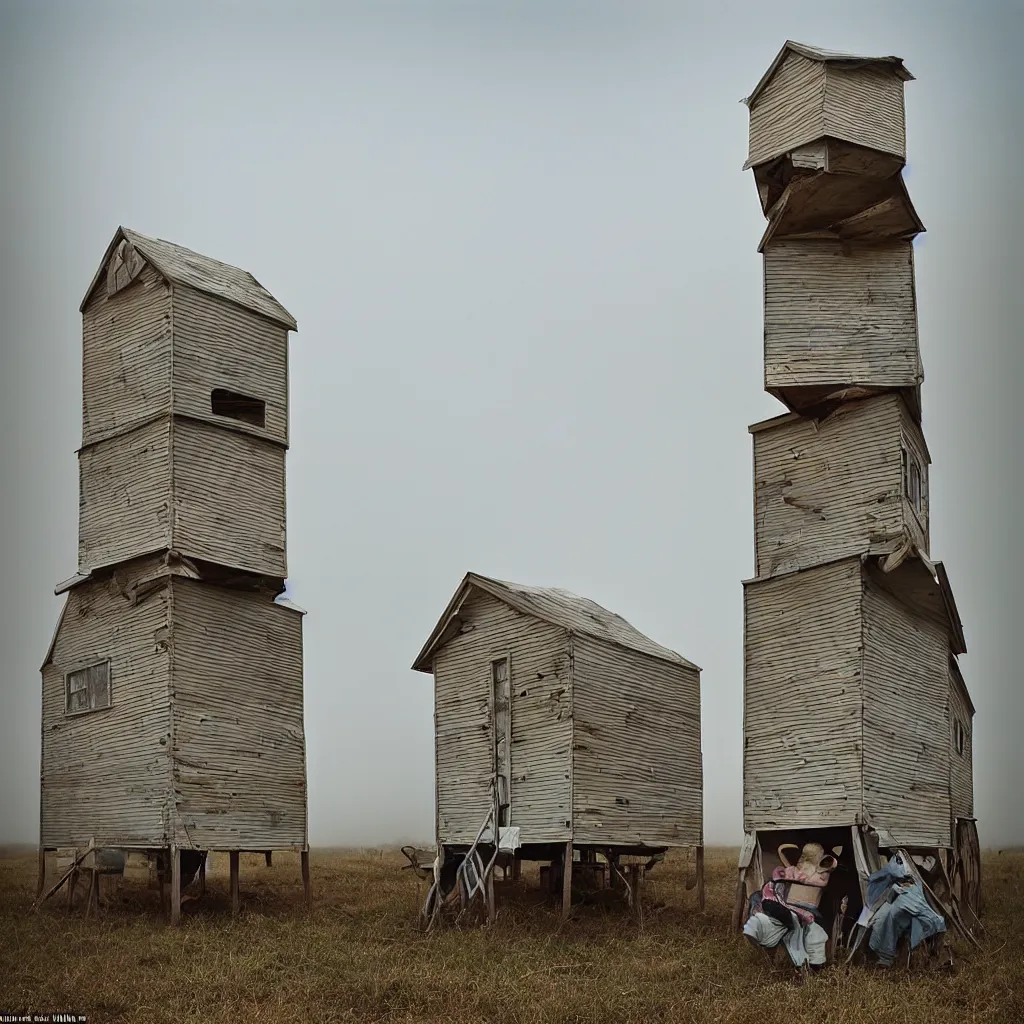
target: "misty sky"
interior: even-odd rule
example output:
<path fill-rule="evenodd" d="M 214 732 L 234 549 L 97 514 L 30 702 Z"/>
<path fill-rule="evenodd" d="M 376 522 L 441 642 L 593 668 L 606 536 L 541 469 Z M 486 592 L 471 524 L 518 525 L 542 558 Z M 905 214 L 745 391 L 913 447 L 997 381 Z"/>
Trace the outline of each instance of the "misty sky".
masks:
<path fill-rule="evenodd" d="M 961 662 L 975 702 L 975 793 L 983 844 L 1024 843 L 1024 698 L 1014 643 L 1019 630 L 1021 456 L 1017 389 L 1021 365 L 1021 6 L 990 3 L 510 3 L 0 3 L 0 321 L 2 709 L 0 713 L 0 839 L 35 842 L 38 832 L 40 665 L 61 607 L 51 588 L 76 570 L 81 369 L 80 300 L 119 223 L 249 269 L 299 320 L 291 345 L 291 450 L 288 457 L 289 592 L 304 608 L 310 835 L 312 844 L 430 840 L 433 817 L 432 681 L 408 667 L 465 571 L 570 589 L 600 602 L 701 666 L 707 842 L 736 842 L 741 834 L 742 579 L 753 576 L 751 423 L 785 410 L 763 392 L 760 239 L 764 224 L 746 159 L 747 95 L 786 38 L 853 52 L 900 55 L 918 80 L 907 84 L 908 188 L 928 231 L 916 244 L 926 434 L 931 453 L 932 553 L 950 572 L 971 652 Z"/>

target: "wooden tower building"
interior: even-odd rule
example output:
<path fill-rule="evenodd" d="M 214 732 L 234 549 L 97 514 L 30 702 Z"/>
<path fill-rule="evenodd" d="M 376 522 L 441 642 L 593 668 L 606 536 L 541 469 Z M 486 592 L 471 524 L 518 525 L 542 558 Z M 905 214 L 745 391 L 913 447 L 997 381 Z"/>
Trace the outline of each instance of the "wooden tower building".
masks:
<path fill-rule="evenodd" d="M 203 885 L 207 851 L 229 851 L 233 908 L 238 906 L 238 858 L 241 851 L 299 851 L 308 900 L 307 810 L 302 667 L 302 611 L 283 596 L 286 575 L 285 462 L 288 445 L 288 332 L 297 329 L 293 317 L 249 274 L 173 244 L 120 228 L 110 243 L 83 301 L 83 431 L 80 465 L 78 571 L 55 591 L 66 599 L 42 668 L 41 891 L 49 851 L 61 851 L 58 869 L 100 863 L 113 870 L 149 865 L 154 884 L 169 885 L 171 920 L 178 918 L 182 886 L 195 877 Z"/>
<path fill-rule="evenodd" d="M 906 155 L 903 86 L 912 77 L 898 57 L 854 57 L 787 42 L 749 97 L 749 160 L 768 225 L 760 242 L 764 271 L 764 387 L 790 410 L 750 429 L 753 438 L 755 577 L 744 583 L 745 627 L 743 805 L 745 833 L 735 919 L 779 864 L 780 844 L 813 842 L 842 851 L 822 904 L 829 931 L 842 896 L 851 904 L 845 920 L 854 922 L 866 897 L 865 881 L 889 851 L 903 848 L 936 894 L 944 893 L 963 916 L 979 912 L 978 849 L 973 813 L 971 728 L 974 710 L 956 659 L 967 649 L 948 577 L 930 552 L 929 454 L 921 423 L 922 366 L 918 337 L 913 238 L 924 230 L 902 179 Z"/>

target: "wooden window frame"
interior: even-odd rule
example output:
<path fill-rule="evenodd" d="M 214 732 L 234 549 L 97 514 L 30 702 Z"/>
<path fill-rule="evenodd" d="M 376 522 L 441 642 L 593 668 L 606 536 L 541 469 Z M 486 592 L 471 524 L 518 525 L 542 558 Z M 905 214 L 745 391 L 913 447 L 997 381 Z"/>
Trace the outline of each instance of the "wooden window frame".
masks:
<path fill-rule="evenodd" d="M 960 719 L 956 718 L 954 721 L 954 749 L 959 756 L 966 757 L 966 729 Z"/>
<path fill-rule="evenodd" d="M 909 504 L 922 527 L 928 514 L 928 484 L 927 463 L 914 444 L 904 432 L 901 437 L 901 489 L 903 499 Z M 915 501 L 911 486 L 911 469 L 917 470 L 917 500 Z"/>
<path fill-rule="evenodd" d="M 77 666 L 65 672 L 63 677 L 64 691 L 64 717 L 77 717 L 109 709 L 113 706 L 112 693 L 111 662 L 109 658 L 91 661 Z M 106 703 L 77 709 L 71 709 L 71 681 L 73 676 L 104 665 L 106 669 Z"/>

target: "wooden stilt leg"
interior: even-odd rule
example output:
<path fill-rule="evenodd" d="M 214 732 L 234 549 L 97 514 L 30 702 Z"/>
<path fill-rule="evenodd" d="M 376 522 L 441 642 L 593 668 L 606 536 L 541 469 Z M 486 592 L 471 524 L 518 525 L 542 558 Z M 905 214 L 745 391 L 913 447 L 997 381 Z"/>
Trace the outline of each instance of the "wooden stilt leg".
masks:
<path fill-rule="evenodd" d="M 265 851 L 265 866 L 269 868 L 272 867 L 272 851 Z"/>
<path fill-rule="evenodd" d="M 230 880 L 231 908 L 233 917 L 238 915 L 240 904 L 239 891 L 239 851 L 235 850 L 229 852 Z"/>
<path fill-rule="evenodd" d="M 311 910 L 312 902 L 309 860 L 309 850 L 303 850 L 300 855 L 301 869 L 304 893 L 304 901 L 307 912 Z"/>
<path fill-rule="evenodd" d="M 176 846 L 172 846 L 170 851 L 171 865 L 170 921 L 172 925 L 180 924 L 181 901 L 181 850 Z"/>
<path fill-rule="evenodd" d="M 512 873 L 513 882 L 519 882 L 521 879 L 521 875 L 522 861 L 520 857 L 516 856 L 513 862 Z"/>
<path fill-rule="evenodd" d="M 201 897 L 205 896 L 206 886 L 206 867 L 208 852 L 203 852 L 198 872 L 198 895 Z"/>
<path fill-rule="evenodd" d="M 97 891 L 98 881 L 98 872 L 94 869 L 89 872 L 89 884 L 87 894 L 87 899 L 85 913 L 85 918 L 89 918 L 94 906 L 94 902 L 98 906 L 98 895 Z"/>
<path fill-rule="evenodd" d="M 495 897 L 495 869 L 492 869 L 487 878 L 487 889 L 486 893 L 487 899 L 487 923 L 492 924 L 496 918 Z"/>
<path fill-rule="evenodd" d="M 562 895 L 562 919 L 566 920 L 570 917 L 571 905 L 571 896 L 573 853 L 573 845 L 571 839 L 566 845 L 563 860 Z"/>
<path fill-rule="evenodd" d="M 741 926 L 743 910 L 746 896 L 745 869 L 740 868 L 738 872 L 738 878 L 737 887 L 732 919 L 732 927 L 734 932 L 738 932 Z"/>
<path fill-rule="evenodd" d="M 37 887 L 35 899 L 38 901 L 43 892 L 45 887 L 46 867 L 45 849 L 41 844 L 38 851 L 38 870 Z"/>
<path fill-rule="evenodd" d="M 696 865 L 697 897 L 699 910 L 703 912 L 705 908 L 705 887 L 704 864 L 704 848 L 701 846 L 696 849 Z"/>
<path fill-rule="evenodd" d="M 79 869 L 75 866 L 67 883 L 67 911 L 70 913 L 72 909 L 75 891 L 78 882 L 79 874 Z"/>

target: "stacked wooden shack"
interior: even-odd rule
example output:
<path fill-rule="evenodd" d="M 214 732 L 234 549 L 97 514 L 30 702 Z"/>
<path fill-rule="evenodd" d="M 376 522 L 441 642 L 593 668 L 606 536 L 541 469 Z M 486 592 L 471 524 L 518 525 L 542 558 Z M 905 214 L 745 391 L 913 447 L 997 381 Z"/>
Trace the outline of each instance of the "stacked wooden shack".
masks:
<path fill-rule="evenodd" d="M 912 78 L 898 57 L 854 57 L 787 42 L 749 97 L 749 161 L 768 224 L 760 243 L 764 272 L 764 384 L 791 411 L 753 426 L 755 577 L 744 583 L 745 640 L 743 785 L 745 833 L 735 918 L 779 863 L 777 849 L 783 843 L 819 842 L 826 850 L 841 848 L 840 867 L 827 888 L 823 908 L 829 921 L 844 894 L 852 923 L 864 899 L 866 876 L 890 850 L 905 848 L 934 890 L 979 911 L 978 848 L 973 814 L 971 729 L 974 709 L 956 659 L 967 649 L 946 570 L 930 556 L 929 454 L 921 424 L 922 367 L 918 337 L 913 238 L 924 230 L 905 188 L 904 83 Z"/>
<path fill-rule="evenodd" d="M 434 677 L 435 706 L 437 859 L 434 887 L 424 911 L 432 920 L 441 906 L 437 898 L 457 889 L 466 902 L 478 895 L 494 916 L 494 867 L 503 859 L 516 879 L 522 860 L 542 861 L 541 876 L 562 898 L 563 915 L 569 915 L 574 877 L 581 887 L 618 888 L 633 903 L 644 873 L 674 847 L 693 851 L 692 873 L 703 908 L 703 820 L 699 666 L 654 642 L 602 605 L 558 588 L 527 586 L 467 573 L 412 666 Z"/>
<path fill-rule="evenodd" d="M 83 434 L 80 464 L 78 572 L 55 591 L 67 597 L 43 665 L 40 884 L 42 891 L 48 852 L 60 851 L 63 864 L 89 866 L 97 855 L 80 860 L 88 848 L 108 850 L 104 864 L 150 871 L 155 886 L 169 886 L 171 918 L 178 919 L 182 888 L 194 876 L 202 883 L 208 850 L 230 852 L 232 905 L 237 910 L 239 852 L 298 850 L 309 899 L 301 610 L 283 596 L 286 571 L 285 462 L 288 445 L 288 336 L 296 321 L 250 274 L 180 247 L 121 228 L 110 243 L 81 306 L 83 321 Z"/>

